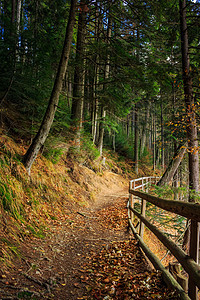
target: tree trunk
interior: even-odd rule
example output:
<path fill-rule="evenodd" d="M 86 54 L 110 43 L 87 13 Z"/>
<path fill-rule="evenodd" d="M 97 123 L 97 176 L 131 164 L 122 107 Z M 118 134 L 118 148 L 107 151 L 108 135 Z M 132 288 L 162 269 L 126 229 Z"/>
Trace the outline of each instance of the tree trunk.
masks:
<path fill-rule="evenodd" d="M 104 124 L 106 115 L 106 111 L 104 107 L 102 107 L 101 112 L 101 120 L 99 126 L 100 127 L 99 130 L 99 135 L 98 144 L 97 146 L 100 153 L 100 156 L 102 156 L 103 145 L 104 129 Z"/>
<path fill-rule="evenodd" d="M 147 131 L 149 122 L 150 110 L 150 102 L 148 102 L 147 105 L 146 109 L 145 120 L 142 131 L 141 144 L 141 157 L 142 155 L 143 154 L 146 143 L 147 135 Z"/>
<path fill-rule="evenodd" d="M 85 5 L 84 1 L 81 5 L 81 8 L 79 12 L 78 27 L 77 39 L 76 52 L 76 63 L 74 77 L 73 97 L 72 108 L 72 115 L 71 115 L 73 123 L 75 126 L 75 147 L 80 148 L 80 141 L 81 133 L 83 118 L 84 93 L 85 71 L 85 60 L 84 56 L 85 42 L 86 19 L 86 17 L 87 13 L 85 9 Z"/>
<path fill-rule="evenodd" d="M 178 178 L 179 180 L 178 175 L 178 169 L 177 169 L 173 176 L 173 187 L 175 188 L 174 195 L 174 200 L 179 200 L 178 197 L 179 196 L 177 191 L 178 185 Z M 174 141 L 174 153 L 176 153 L 177 149 L 177 143 L 178 142 Z"/>
<path fill-rule="evenodd" d="M 76 13 L 76 0 L 71 0 L 71 5 L 68 23 L 67 25 L 65 39 L 61 57 L 54 85 L 49 102 L 46 112 L 38 132 L 24 156 L 23 161 L 28 173 L 30 174 L 31 167 L 41 147 L 44 143 L 49 133 L 51 126 L 53 122 L 56 110 L 58 105 L 60 92 L 62 88 L 62 82 L 65 75 L 68 64 L 69 57 L 72 39 Z"/>
<path fill-rule="evenodd" d="M 12 21 L 11 19 L 12 23 L 12 24 L 14 28 L 15 18 L 16 4 L 16 0 L 12 0 Z M 0 4 L 1 6 L 1 2 Z"/>
<path fill-rule="evenodd" d="M 17 11 L 16 22 L 17 36 L 19 35 L 20 28 L 21 14 L 21 7 L 22 1 L 20 0 L 18 0 L 17 5 Z"/>
<path fill-rule="evenodd" d="M 186 0 L 179 0 L 180 16 L 181 45 L 182 57 L 182 72 L 184 88 L 184 93 L 185 101 L 187 116 L 187 134 L 188 144 L 189 166 L 189 187 L 190 193 L 189 198 L 189 202 L 195 202 L 196 200 L 195 196 L 199 194 L 199 164 L 198 143 L 197 130 L 195 108 L 192 85 L 192 80 L 190 72 L 189 48 L 188 43 L 188 31 L 186 17 Z M 189 253 L 192 258 L 198 263 L 199 248 L 199 223 L 195 221 L 191 221 L 190 230 L 190 248 Z M 189 277 L 189 288 L 188 293 L 191 299 L 197 299 L 197 288 L 191 279 Z"/>
<path fill-rule="evenodd" d="M 138 120 L 138 112 L 137 103 L 135 106 L 135 127 L 134 125 L 135 129 L 134 144 L 134 170 L 137 175 L 138 173 L 138 166 L 139 152 L 138 150 L 139 146 L 138 148 L 139 137 Z"/>
<path fill-rule="evenodd" d="M 101 118 L 101 122 L 99 128 L 99 137 L 97 145 L 98 149 L 100 153 L 100 156 L 102 156 L 103 141 L 104 135 L 104 124 L 106 113 L 105 107 L 106 106 L 102 105 Z M 110 44 L 110 40 L 112 32 L 112 21 L 110 16 L 108 16 L 107 34 L 107 42 L 108 46 Z M 109 78 L 110 68 L 110 56 L 108 53 L 107 56 L 105 67 L 104 78 L 105 80 Z M 104 87 L 105 89 L 105 86 Z"/>
<path fill-rule="evenodd" d="M 98 141 L 98 127 L 97 129 L 98 123 L 98 103 L 97 92 L 97 87 L 99 83 L 99 67 L 98 65 L 99 61 L 99 57 L 96 57 L 96 59 L 97 65 L 95 66 L 94 75 L 94 80 L 93 93 L 92 110 L 92 131 L 93 143 L 95 143 L 95 141 Z"/>
<path fill-rule="evenodd" d="M 152 128 L 153 134 L 152 138 L 153 136 L 153 141 L 152 145 L 153 149 L 153 170 L 157 169 L 156 168 L 156 116 L 154 115 L 152 115 Z"/>
<path fill-rule="evenodd" d="M 158 186 L 162 186 L 169 183 L 172 179 L 180 164 L 182 160 L 187 148 L 185 143 L 185 145 L 182 146 L 182 145 L 179 146 L 175 154 L 169 164 L 167 168 L 162 177 L 157 184 Z"/>
<path fill-rule="evenodd" d="M 126 129 L 127 133 L 127 137 L 129 137 L 130 131 L 130 117 L 129 119 L 130 115 L 128 113 L 127 118 L 127 125 L 126 123 L 127 131 Z"/>
<path fill-rule="evenodd" d="M 163 103 L 161 98 L 161 166 L 164 171 L 164 168 L 165 162 L 164 157 L 164 127 L 163 112 Z"/>
<path fill-rule="evenodd" d="M 135 115 L 134 108 L 132 108 L 131 113 L 131 131 L 132 137 L 134 134 L 134 121 Z"/>

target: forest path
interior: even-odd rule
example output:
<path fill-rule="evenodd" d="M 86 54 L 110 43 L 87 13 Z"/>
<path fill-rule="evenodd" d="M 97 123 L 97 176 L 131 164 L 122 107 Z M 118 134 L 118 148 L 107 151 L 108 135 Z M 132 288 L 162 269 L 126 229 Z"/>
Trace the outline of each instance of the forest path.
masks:
<path fill-rule="evenodd" d="M 128 232 L 127 227 L 127 211 L 126 207 L 128 194 L 127 189 L 123 189 L 115 186 L 114 190 L 105 187 L 91 207 L 79 207 L 75 209 L 63 220 L 59 219 L 54 221 L 54 234 L 50 234 L 48 238 L 41 240 L 36 239 L 26 244 L 22 252 L 24 257 L 15 264 L 12 271 L 7 273 L 0 281 L 0 299 L 56 299 L 60 300 L 87 299 L 161 299 L 176 299 L 175 295 L 167 290 L 163 285 L 161 281 L 160 274 L 150 269 L 142 253 L 139 249 L 136 242 Z"/>

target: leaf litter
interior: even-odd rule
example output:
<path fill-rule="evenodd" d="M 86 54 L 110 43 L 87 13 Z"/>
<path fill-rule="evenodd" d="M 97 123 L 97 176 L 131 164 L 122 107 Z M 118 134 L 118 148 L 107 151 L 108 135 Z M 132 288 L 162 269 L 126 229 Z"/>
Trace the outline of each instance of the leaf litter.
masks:
<path fill-rule="evenodd" d="M 55 235 L 55 240 L 41 242 L 40 245 L 34 246 L 32 253 L 29 252 L 29 270 L 30 276 L 22 276 L 25 266 L 22 266 L 21 279 L 18 278 L 18 284 L 19 292 L 29 294 L 36 299 L 60 299 L 58 300 L 87 299 L 111 300 L 118 299 L 122 300 L 141 299 L 178 299 L 174 292 L 166 288 L 161 278 L 161 273 L 151 270 L 142 252 L 139 248 L 133 236 L 128 234 L 127 225 L 128 223 L 127 218 L 126 199 L 118 197 L 105 202 L 100 206 L 92 207 L 92 209 L 80 207 L 81 215 L 75 209 L 71 215 L 72 222 L 66 221 L 62 223 L 54 221 Z M 37 280 L 43 283 L 38 285 Z M 37 266 L 34 269 L 32 263 Z M 1 278 L 7 282 L 7 278 Z"/>
<path fill-rule="evenodd" d="M 162 280 L 161 273 L 151 269 L 146 260 L 135 239 L 131 236 L 129 239 L 120 241 L 113 241 L 108 244 L 104 244 L 99 252 L 91 251 L 84 269 L 80 278 L 82 283 L 84 283 L 86 288 L 86 294 L 80 299 L 101 299 L 105 300 L 118 299 L 124 300 L 133 299 L 178 299 L 178 297 L 174 291 L 168 289 Z M 100 225 L 106 229 L 115 230 L 126 230 L 127 224 L 127 218 L 126 201 L 121 201 L 112 206 L 105 208 L 98 212 Z"/>

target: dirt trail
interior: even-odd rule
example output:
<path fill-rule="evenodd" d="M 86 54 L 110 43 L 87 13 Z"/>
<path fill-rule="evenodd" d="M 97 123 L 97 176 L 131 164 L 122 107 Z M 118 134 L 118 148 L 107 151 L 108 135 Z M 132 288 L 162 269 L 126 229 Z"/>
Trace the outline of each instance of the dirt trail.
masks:
<path fill-rule="evenodd" d="M 20 261 L 16 261 L 15 267 L 0 280 L 0 299 L 56 299 L 60 300 L 87 299 L 158 299 L 161 297 L 164 299 L 176 299 L 176 297 L 172 298 L 165 298 L 166 292 L 162 287 L 153 290 L 145 283 L 141 294 L 139 289 L 141 284 L 140 280 L 153 282 L 152 286 L 160 285 L 153 279 L 152 271 L 148 269 L 148 266 L 143 256 L 132 237 L 127 230 L 127 219 L 126 204 L 128 195 L 127 190 L 115 185 L 114 189 L 106 187 L 97 198 L 96 202 L 90 207 L 79 207 L 73 210 L 65 219 L 54 222 L 53 228 L 54 234 L 50 234 L 45 240 L 40 240 L 36 239 L 29 243 L 22 249 L 23 257 Z"/>

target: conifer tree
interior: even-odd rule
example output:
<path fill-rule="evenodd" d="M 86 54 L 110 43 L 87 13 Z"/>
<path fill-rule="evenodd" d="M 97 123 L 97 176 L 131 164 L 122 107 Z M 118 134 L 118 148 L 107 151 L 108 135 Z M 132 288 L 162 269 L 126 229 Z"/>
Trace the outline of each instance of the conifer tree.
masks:
<path fill-rule="evenodd" d="M 30 174 L 31 167 L 34 161 L 37 156 L 39 151 L 44 143 L 49 133 L 51 126 L 53 122 L 56 110 L 58 105 L 60 93 L 62 87 L 63 79 L 65 75 L 68 63 L 73 34 L 73 30 L 75 22 L 76 12 L 76 0 L 71 0 L 71 5 L 68 23 L 67 24 L 65 39 L 62 53 L 54 85 L 49 102 L 46 112 L 38 132 L 32 142 L 25 155 L 24 154 L 23 162 L 26 168 L 28 173 Z"/>

